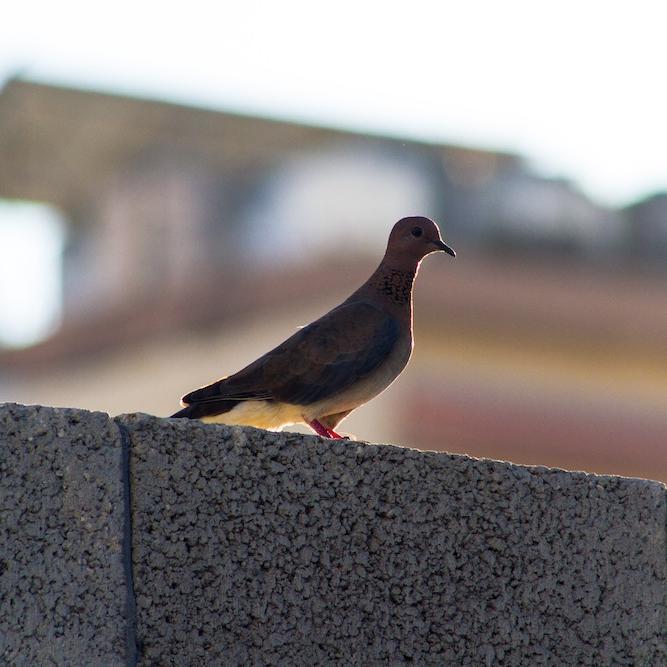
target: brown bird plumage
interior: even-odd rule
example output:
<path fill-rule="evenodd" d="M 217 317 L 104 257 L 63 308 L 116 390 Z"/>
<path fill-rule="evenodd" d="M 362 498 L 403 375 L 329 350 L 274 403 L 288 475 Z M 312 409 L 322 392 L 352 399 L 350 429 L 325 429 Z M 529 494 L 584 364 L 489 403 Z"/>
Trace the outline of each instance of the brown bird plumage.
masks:
<path fill-rule="evenodd" d="M 334 429 L 351 411 L 379 394 L 393 382 L 408 362 L 412 349 L 412 288 L 421 260 L 432 252 L 443 251 L 455 257 L 455 252 L 442 241 L 437 225 L 427 217 L 408 217 L 397 222 L 390 233 L 387 249 L 381 263 L 366 283 L 341 304 L 311 324 L 299 330 L 280 345 L 238 372 L 187 394 L 182 399 L 183 409 L 172 416 L 228 424 L 242 424 L 274 429 L 303 421 L 323 437 L 340 438 Z"/>

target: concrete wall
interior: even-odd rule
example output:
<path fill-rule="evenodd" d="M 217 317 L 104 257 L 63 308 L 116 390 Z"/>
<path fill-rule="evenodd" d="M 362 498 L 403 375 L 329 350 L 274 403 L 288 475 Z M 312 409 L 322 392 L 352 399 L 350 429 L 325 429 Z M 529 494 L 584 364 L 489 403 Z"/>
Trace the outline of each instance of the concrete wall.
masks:
<path fill-rule="evenodd" d="M 127 579 L 123 561 L 125 510 L 123 496 L 122 446 L 118 428 L 104 413 L 8 405 L 0 408 L 0 665 L 124 665 L 128 619 L 127 610 Z"/>
<path fill-rule="evenodd" d="M 251 665 L 398 665 L 658 665 L 667 662 L 667 499 L 664 486 L 650 481 L 597 476 L 354 442 L 327 442 L 317 438 L 130 415 L 112 420 L 100 413 L 9 405 L 0 410 L 0 663 L 16 665 Z"/>

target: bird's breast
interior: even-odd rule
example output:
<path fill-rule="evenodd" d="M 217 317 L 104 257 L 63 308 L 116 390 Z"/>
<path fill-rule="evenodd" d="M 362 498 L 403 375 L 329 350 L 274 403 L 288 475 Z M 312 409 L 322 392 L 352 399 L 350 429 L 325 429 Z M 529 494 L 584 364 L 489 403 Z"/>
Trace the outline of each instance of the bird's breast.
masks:
<path fill-rule="evenodd" d="M 372 372 L 341 392 L 313 404 L 304 407 L 304 415 L 308 421 L 322 416 L 350 411 L 369 401 L 389 387 L 406 366 L 410 358 L 412 350 L 412 335 L 399 337 L 399 340 L 385 360 Z"/>

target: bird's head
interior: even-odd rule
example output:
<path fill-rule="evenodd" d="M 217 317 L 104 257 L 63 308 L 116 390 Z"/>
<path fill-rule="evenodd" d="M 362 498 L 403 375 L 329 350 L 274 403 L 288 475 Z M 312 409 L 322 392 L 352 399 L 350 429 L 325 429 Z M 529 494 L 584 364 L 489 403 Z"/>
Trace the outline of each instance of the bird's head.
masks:
<path fill-rule="evenodd" d="M 437 224 L 428 218 L 420 216 L 411 216 L 399 220 L 394 226 L 390 234 L 387 249 L 387 255 L 394 257 L 418 262 L 427 255 L 434 252 L 443 251 L 455 258 L 456 252 L 443 241 Z"/>

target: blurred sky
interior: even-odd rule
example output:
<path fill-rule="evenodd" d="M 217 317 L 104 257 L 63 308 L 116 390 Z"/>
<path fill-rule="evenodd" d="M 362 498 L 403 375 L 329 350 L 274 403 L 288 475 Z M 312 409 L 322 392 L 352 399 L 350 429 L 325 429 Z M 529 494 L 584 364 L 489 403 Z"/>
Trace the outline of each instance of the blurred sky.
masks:
<path fill-rule="evenodd" d="M 181 2 L 24 2 L 4 3 L 0 23 L 0 79 L 15 75 L 161 98 L 222 109 L 229 108 L 357 128 L 507 149 L 525 154 L 542 171 L 571 177 L 599 201 L 620 204 L 667 185 L 665 65 L 667 52 L 664 30 L 667 12 L 663 2 L 566 1 L 365 2 L 342 0 L 325 3 L 299 1 Z"/>
<path fill-rule="evenodd" d="M 186 2 L 37 2 L 3 3 L 0 19 L 0 83 L 12 76 L 158 98 L 219 109 L 227 109 L 406 136 L 503 149 L 524 154 L 539 172 L 567 177 L 600 202 L 619 206 L 667 185 L 667 96 L 664 91 L 667 44 L 663 36 L 667 10 L 662 2 L 564 1 L 366 2 L 342 0 L 326 3 L 299 1 Z M 46 222 L 50 213 L 34 209 L 36 223 L 26 224 L 26 211 L 14 219 L 6 205 L 0 215 L 0 261 L 7 275 L 19 275 L 26 262 L 11 244 L 27 242 L 40 253 L 40 244 L 53 244 L 60 225 Z M 54 313 L 36 325 L 28 312 L 18 312 L 0 293 L 0 306 L 14 324 L 11 333 L 0 321 L 0 341 L 26 343 L 53 324 Z M 53 273 L 48 280 L 23 270 L 24 302 L 40 299 L 39 284 L 52 296 Z M 24 229 L 25 241 L 18 242 L 15 229 Z"/>
<path fill-rule="evenodd" d="M 60 256 L 64 237 L 63 222 L 51 208 L 27 203 L 10 203 L 0 201 L 0 343 L 10 346 L 24 346 L 37 341 L 51 333 L 59 318 L 61 294 Z"/>

